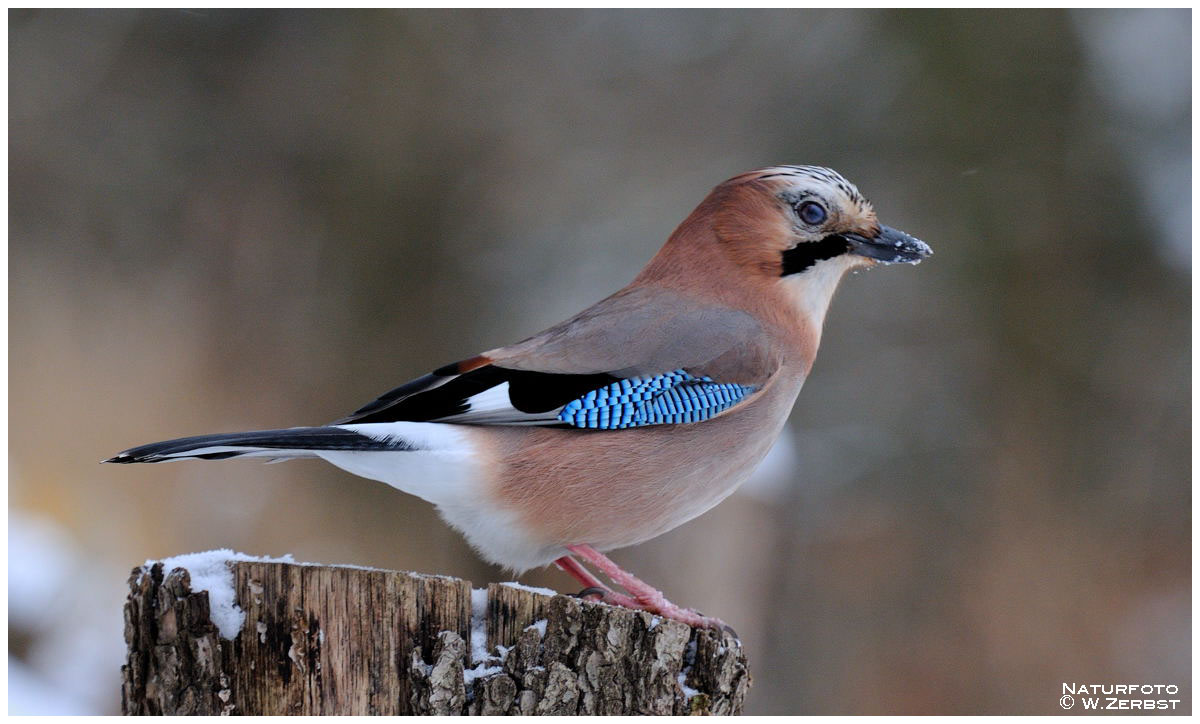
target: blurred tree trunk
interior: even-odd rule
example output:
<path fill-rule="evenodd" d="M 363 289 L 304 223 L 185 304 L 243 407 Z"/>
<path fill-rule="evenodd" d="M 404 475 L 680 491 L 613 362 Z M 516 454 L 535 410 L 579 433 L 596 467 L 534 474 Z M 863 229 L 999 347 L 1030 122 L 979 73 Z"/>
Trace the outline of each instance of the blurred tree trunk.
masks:
<path fill-rule="evenodd" d="M 187 569 L 164 571 L 162 562 L 133 570 L 125 612 L 128 658 L 123 670 L 123 711 L 127 714 L 740 714 L 750 679 L 739 643 L 730 636 L 633 611 L 494 583 L 473 595 L 469 581 L 382 570 L 230 560 L 235 602 L 245 616 L 233 640 L 222 638 L 205 591 L 193 591 Z"/>

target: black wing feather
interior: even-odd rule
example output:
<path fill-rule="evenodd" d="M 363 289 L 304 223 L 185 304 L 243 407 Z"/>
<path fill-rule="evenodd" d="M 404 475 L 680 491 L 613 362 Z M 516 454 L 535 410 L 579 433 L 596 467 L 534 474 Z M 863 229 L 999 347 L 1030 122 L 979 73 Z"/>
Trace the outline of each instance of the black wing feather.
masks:
<path fill-rule="evenodd" d="M 442 384 L 453 375 L 447 374 L 440 374 L 441 370 L 419 377 L 389 391 L 359 408 L 347 416 L 336 421 L 331 424 L 342 424 L 352 422 L 366 422 L 365 418 L 381 411 L 407 398 Z"/>
<path fill-rule="evenodd" d="M 394 422 L 399 421 L 427 422 L 441 420 L 470 412 L 469 398 L 508 382 L 509 401 L 515 410 L 532 415 L 555 410 L 586 393 L 617 381 L 619 377 L 607 373 L 589 374 L 563 374 L 511 369 L 492 365 L 486 365 L 452 377 L 440 373 L 451 369 L 443 368 L 434 373 L 418 378 L 387 393 L 333 424 Z M 550 420 L 545 424 L 557 424 Z"/>

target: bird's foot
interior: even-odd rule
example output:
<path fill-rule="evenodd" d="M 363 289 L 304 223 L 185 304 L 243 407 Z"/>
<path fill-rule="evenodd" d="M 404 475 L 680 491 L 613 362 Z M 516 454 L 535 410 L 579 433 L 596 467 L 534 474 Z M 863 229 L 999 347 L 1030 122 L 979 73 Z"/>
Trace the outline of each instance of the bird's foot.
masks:
<path fill-rule="evenodd" d="M 616 592 L 604 585 L 569 555 L 556 561 L 559 567 L 587 585 L 586 593 L 597 593 L 601 595 L 600 600 L 611 604 L 648 612 L 685 623 L 691 626 L 731 631 L 736 638 L 736 632 L 718 618 L 705 616 L 697 611 L 678 606 L 669 601 L 660 591 L 627 572 L 591 546 L 583 545 L 570 545 L 567 549 L 594 565 L 615 583 L 627 591 L 628 595 Z"/>
<path fill-rule="evenodd" d="M 636 599 L 641 609 L 666 618 L 671 618 L 675 621 L 681 621 L 695 628 L 708 628 L 716 630 L 726 630 L 732 634 L 735 640 L 738 634 L 728 624 L 713 616 L 705 616 L 695 609 L 687 609 L 672 603 L 659 593 L 654 600 Z"/>
<path fill-rule="evenodd" d="M 659 591 L 646 585 L 647 591 L 640 592 L 632 598 L 636 606 L 630 606 L 664 617 L 679 621 L 693 627 L 728 631 L 737 638 L 736 632 L 722 620 L 718 618 L 706 616 L 693 609 L 681 607 L 671 602 Z"/>

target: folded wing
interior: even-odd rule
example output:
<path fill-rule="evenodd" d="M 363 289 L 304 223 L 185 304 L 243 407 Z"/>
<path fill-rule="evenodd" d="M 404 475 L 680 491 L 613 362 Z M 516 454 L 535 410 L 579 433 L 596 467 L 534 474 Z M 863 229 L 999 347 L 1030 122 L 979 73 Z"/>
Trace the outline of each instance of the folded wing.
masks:
<path fill-rule="evenodd" d="M 701 305 L 674 292 L 641 287 L 616 294 L 571 319 L 524 341 L 445 367 L 392 390 L 336 424 L 405 421 L 429 421 L 483 425 L 535 425 L 604 430 L 663 424 L 691 423 L 704 421 L 746 400 L 764 385 L 777 368 L 766 335 L 754 318 L 739 310 Z"/>

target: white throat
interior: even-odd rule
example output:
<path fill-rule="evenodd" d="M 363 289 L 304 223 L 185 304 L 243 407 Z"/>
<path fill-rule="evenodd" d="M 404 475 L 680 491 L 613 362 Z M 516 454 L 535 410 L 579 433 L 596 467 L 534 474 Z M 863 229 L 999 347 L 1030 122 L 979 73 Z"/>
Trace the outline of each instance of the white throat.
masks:
<path fill-rule="evenodd" d="M 831 300 L 845 272 L 861 264 L 862 260 L 852 255 L 845 254 L 840 256 L 819 261 L 805 271 L 783 277 L 781 281 L 792 304 L 818 331 L 822 328 Z"/>

